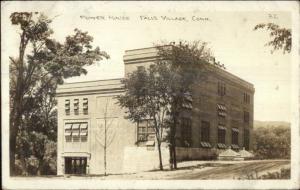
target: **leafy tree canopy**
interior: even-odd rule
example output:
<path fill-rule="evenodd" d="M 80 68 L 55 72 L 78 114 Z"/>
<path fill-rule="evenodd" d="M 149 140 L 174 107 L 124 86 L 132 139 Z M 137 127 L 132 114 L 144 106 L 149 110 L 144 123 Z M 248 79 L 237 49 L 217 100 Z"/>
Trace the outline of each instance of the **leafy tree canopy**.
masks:
<path fill-rule="evenodd" d="M 11 174 L 14 174 L 15 155 L 26 158 L 30 155 L 34 155 L 41 163 L 44 159 L 46 148 L 46 143 L 56 141 L 56 110 L 55 91 L 58 84 L 63 84 L 63 79 L 88 73 L 84 67 L 92 64 L 105 58 L 108 59 L 109 55 L 98 47 L 94 48 L 92 44 L 94 38 L 88 34 L 78 29 L 74 29 L 74 34 L 69 34 L 63 43 L 57 41 L 51 37 L 54 32 L 50 27 L 52 20 L 43 14 L 38 12 L 13 12 L 10 17 L 12 25 L 19 26 L 20 39 L 18 57 L 10 57 L 10 160 Z M 23 147 L 29 145 L 29 149 Z M 28 149 L 28 153 L 23 151 Z"/>
<path fill-rule="evenodd" d="M 254 27 L 254 30 L 263 29 L 270 31 L 269 36 L 270 34 L 271 41 L 270 41 L 264 45 L 268 46 L 272 46 L 273 48 L 272 53 L 276 50 L 283 50 L 283 53 L 287 52 L 289 53 L 291 52 L 292 38 L 291 33 L 291 29 L 282 28 L 279 26 L 273 23 L 268 23 L 266 24 L 259 24 Z"/>

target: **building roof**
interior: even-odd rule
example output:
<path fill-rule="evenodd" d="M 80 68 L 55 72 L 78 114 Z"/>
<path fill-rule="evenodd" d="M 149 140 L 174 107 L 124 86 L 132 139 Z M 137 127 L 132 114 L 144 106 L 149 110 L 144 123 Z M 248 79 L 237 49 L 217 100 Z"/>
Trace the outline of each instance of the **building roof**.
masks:
<path fill-rule="evenodd" d="M 101 80 L 91 81 L 80 82 L 66 83 L 62 84 L 64 85 L 59 85 L 56 91 L 56 95 L 57 97 L 61 96 L 74 95 L 80 95 L 98 93 L 120 93 L 124 91 L 124 88 L 122 83 L 121 82 L 122 78 L 118 78 L 116 79 Z"/>
<path fill-rule="evenodd" d="M 121 82 L 121 77 L 116 79 L 100 80 L 81 82 L 66 83 L 62 85 L 59 85 L 56 91 L 56 95 L 59 97 L 60 96 L 72 95 L 85 94 L 102 93 L 123 92 L 124 90 L 123 86 Z M 147 47 L 149 48 L 144 48 L 128 50 L 125 51 L 125 55 L 123 56 L 124 64 L 131 64 L 147 62 L 153 62 L 157 59 L 158 55 L 158 51 L 157 47 Z M 229 80 L 234 83 L 242 86 L 254 92 L 254 85 L 224 70 L 213 65 L 211 65 L 210 70 L 214 73 Z M 169 45 L 167 48 L 173 46 Z"/>
<path fill-rule="evenodd" d="M 146 62 L 153 62 L 157 60 L 159 51 L 157 47 L 147 47 L 149 48 L 144 48 L 128 50 L 125 51 L 125 55 L 123 56 L 124 64 L 132 64 Z M 254 92 L 254 85 L 251 83 L 231 73 L 212 64 L 210 68 L 209 66 L 209 70 L 214 73 L 229 80 L 234 83 L 242 86 Z M 166 45 L 166 48 L 172 47 L 172 45 Z"/>

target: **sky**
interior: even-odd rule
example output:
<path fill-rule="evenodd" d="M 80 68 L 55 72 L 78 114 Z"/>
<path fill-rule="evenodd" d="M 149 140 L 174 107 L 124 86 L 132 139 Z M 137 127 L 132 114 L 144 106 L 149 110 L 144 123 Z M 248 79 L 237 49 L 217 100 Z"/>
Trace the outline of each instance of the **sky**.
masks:
<path fill-rule="evenodd" d="M 6 6 L 6 12 L 2 13 L 2 20 L 5 26 L 3 34 L 5 39 L 2 45 L 2 51 L 6 57 L 17 55 L 18 39 L 18 29 L 9 23 L 9 16 L 11 12 L 19 10 L 43 11 L 49 18 L 54 18 L 51 26 L 54 31 L 53 37 L 62 43 L 66 36 L 72 34 L 74 29 L 78 28 L 89 33 L 94 38 L 93 45 L 108 53 L 112 57 L 108 60 L 104 60 L 86 68 L 89 73 L 85 76 L 76 77 L 66 80 L 66 82 L 86 81 L 124 77 L 124 71 L 123 56 L 126 50 L 149 47 L 161 41 L 172 41 L 185 40 L 189 41 L 200 40 L 207 42 L 215 57 L 220 63 L 225 65 L 228 71 L 253 84 L 255 88 L 254 107 L 254 120 L 291 121 L 291 103 L 290 94 L 292 89 L 291 84 L 291 73 L 292 69 L 291 54 L 283 54 L 281 50 L 270 54 L 271 48 L 263 45 L 271 39 L 266 31 L 253 31 L 255 24 L 272 22 L 286 28 L 292 28 L 291 16 L 289 12 L 279 11 L 263 11 L 263 7 L 252 4 L 246 9 L 242 11 L 234 11 L 224 5 L 225 10 L 219 10 L 220 6 L 214 9 L 203 3 L 192 3 L 186 4 L 178 2 L 173 4 L 156 2 L 143 4 L 139 3 L 129 5 L 120 3 L 96 2 L 92 3 L 68 2 L 54 3 L 48 2 L 41 3 L 35 2 L 35 6 L 28 4 L 11 4 L 7 2 L 1 7 Z M 186 18 L 182 21 L 164 20 L 165 16 L 172 18 Z M 121 16 L 123 20 L 114 19 Z"/>

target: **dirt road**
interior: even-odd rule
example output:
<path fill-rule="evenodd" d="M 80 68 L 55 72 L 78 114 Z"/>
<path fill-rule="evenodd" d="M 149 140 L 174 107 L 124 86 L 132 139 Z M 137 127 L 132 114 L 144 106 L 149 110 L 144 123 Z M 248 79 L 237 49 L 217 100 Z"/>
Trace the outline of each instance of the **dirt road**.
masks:
<path fill-rule="evenodd" d="M 251 161 L 192 161 L 182 162 L 178 164 L 178 170 L 170 171 L 171 170 L 157 171 L 153 171 L 141 172 L 130 174 L 125 174 L 102 176 L 94 177 L 102 179 L 115 179 L 154 180 L 166 180 L 170 179 L 181 180 L 189 180 L 222 179 L 249 179 L 252 177 L 256 178 L 264 174 L 280 171 L 281 168 L 290 168 L 290 160 L 253 160 Z"/>
<path fill-rule="evenodd" d="M 232 164 L 220 164 L 203 171 L 191 172 L 192 173 L 187 172 L 183 174 L 180 174 L 170 178 L 171 179 L 226 179 L 248 179 L 252 177 L 256 177 L 260 176 L 269 172 L 273 172 L 280 171 L 281 168 L 289 168 L 290 166 L 290 161 L 285 160 L 283 161 L 259 161 L 242 163 Z"/>

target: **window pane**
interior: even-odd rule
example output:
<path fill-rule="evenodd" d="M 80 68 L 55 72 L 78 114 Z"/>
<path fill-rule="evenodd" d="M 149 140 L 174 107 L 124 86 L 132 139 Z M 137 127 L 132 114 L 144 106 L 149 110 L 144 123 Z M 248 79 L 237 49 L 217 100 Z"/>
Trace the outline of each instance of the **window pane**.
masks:
<path fill-rule="evenodd" d="M 138 137 L 138 141 L 146 141 L 147 139 L 146 138 L 146 134 L 139 134 Z"/>
<path fill-rule="evenodd" d="M 151 126 L 148 127 L 148 132 L 147 130 L 148 134 L 151 133 L 155 133 L 155 128 Z"/>
<path fill-rule="evenodd" d="M 72 127 L 72 123 L 66 123 L 65 126 L 65 130 L 71 129 Z"/>
<path fill-rule="evenodd" d="M 138 133 L 146 133 L 146 127 L 139 127 L 138 129 Z"/>
<path fill-rule="evenodd" d="M 73 136 L 73 142 L 79 142 L 80 141 L 80 137 L 78 136 Z"/>
<path fill-rule="evenodd" d="M 87 123 L 81 123 L 80 126 L 81 129 L 87 129 L 88 125 Z"/>
<path fill-rule="evenodd" d="M 81 136 L 81 142 L 87 142 L 87 136 Z"/>
<path fill-rule="evenodd" d="M 223 129 L 218 129 L 218 143 L 222 143 L 225 144 L 225 139 L 226 131 Z"/>
<path fill-rule="evenodd" d="M 77 129 L 75 130 L 79 129 L 80 125 L 79 123 L 74 123 L 72 127 L 73 130 Z"/>
<path fill-rule="evenodd" d="M 210 125 L 209 122 L 203 121 L 201 123 L 202 128 L 201 126 L 201 141 L 204 142 L 209 142 L 210 137 L 209 136 Z"/>
<path fill-rule="evenodd" d="M 71 142 L 72 141 L 72 137 L 70 136 L 65 136 L 66 142 Z"/>

